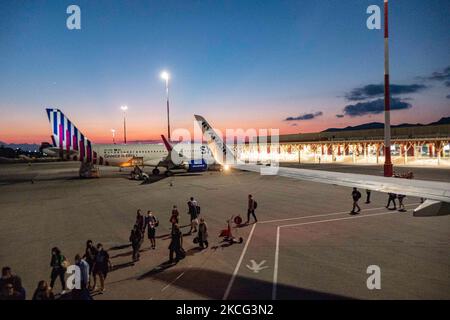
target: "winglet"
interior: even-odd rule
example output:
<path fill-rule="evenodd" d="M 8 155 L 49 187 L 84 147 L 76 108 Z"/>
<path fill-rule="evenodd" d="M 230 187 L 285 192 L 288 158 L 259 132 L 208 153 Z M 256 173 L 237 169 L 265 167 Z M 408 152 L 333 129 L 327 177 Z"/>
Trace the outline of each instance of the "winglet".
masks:
<path fill-rule="evenodd" d="M 450 212 L 450 203 L 449 203 L 427 199 L 413 211 L 413 216 L 418 217 L 424 217 L 435 216 L 448 215 Z"/>
<path fill-rule="evenodd" d="M 230 148 L 225 144 L 221 137 L 220 137 L 206 120 L 205 118 L 199 115 L 194 115 L 195 118 L 199 126 L 202 130 L 202 132 L 207 141 L 209 147 L 216 161 L 221 164 L 235 164 L 236 158 L 234 154 Z"/>
<path fill-rule="evenodd" d="M 169 141 L 166 139 L 164 135 L 161 135 L 161 137 L 166 148 L 168 152 L 171 152 L 173 148 Z"/>

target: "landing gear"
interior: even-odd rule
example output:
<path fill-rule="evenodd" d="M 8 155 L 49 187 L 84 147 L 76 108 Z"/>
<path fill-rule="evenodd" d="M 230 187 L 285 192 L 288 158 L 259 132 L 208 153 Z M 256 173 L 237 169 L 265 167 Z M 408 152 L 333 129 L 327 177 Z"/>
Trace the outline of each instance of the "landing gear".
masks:
<path fill-rule="evenodd" d="M 173 176 L 174 173 L 172 171 L 168 170 L 165 172 L 165 175 L 168 177 Z"/>
<path fill-rule="evenodd" d="M 160 170 L 157 168 L 156 168 L 152 170 L 153 175 L 154 175 L 156 176 L 160 174 Z"/>

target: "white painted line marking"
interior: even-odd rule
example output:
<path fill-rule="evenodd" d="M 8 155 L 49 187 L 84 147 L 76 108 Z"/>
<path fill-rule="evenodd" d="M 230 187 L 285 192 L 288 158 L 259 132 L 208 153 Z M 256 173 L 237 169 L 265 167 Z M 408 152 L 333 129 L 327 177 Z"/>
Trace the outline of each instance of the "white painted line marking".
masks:
<path fill-rule="evenodd" d="M 337 215 L 344 214 L 349 214 L 349 213 L 348 209 L 347 211 L 338 212 L 325 214 L 314 215 L 291 218 L 280 219 L 270 220 L 258 222 L 259 224 L 263 224 L 270 223 L 287 221 L 296 220 L 306 219 L 310 218 L 321 217 Z M 363 212 L 372 211 L 381 209 L 385 209 L 387 207 L 380 207 L 376 208 L 364 209 Z M 407 204 L 404 206 L 415 206 L 421 203 L 410 203 L 412 204 Z"/>
<path fill-rule="evenodd" d="M 178 276 L 173 280 L 173 281 L 168 284 L 163 288 L 161 290 L 162 292 L 166 290 L 168 288 L 175 282 L 185 274 L 185 272 L 183 272 Z"/>
<path fill-rule="evenodd" d="M 344 220 L 356 219 L 382 215 L 391 214 L 394 212 L 392 211 L 387 211 L 389 212 L 376 213 L 368 215 L 360 215 L 348 217 L 331 219 L 317 221 L 300 223 L 295 224 L 283 225 L 279 226 L 279 228 L 293 227 L 298 226 L 313 224 L 329 222 Z"/>
<path fill-rule="evenodd" d="M 279 250 L 280 230 L 280 229 L 279 225 L 277 228 L 276 239 L 275 262 L 274 265 L 273 284 L 272 291 L 272 300 L 276 300 L 277 283 L 278 277 L 278 270 Z"/>
<path fill-rule="evenodd" d="M 275 252 L 274 274 L 273 277 L 272 296 L 272 300 L 276 300 L 277 291 L 278 271 L 279 250 L 279 246 L 280 232 L 281 228 L 300 226 L 314 224 L 346 220 L 362 218 L 366 218 L 374 216 L 378 216 L 392 214 L 394 213 L 390 210 L 389 212 L 375 213 L 375 214 L 356 216 L 341 218 L 332 219 L 317 221 L 309 222 L 294 224 L 278 226 L 277 229 L 276 247 Z"/>
<path fill-rule="evenodd" d="M 253 225 L 248 238 L 246 242 L 243 250 L 236 266 L 232 276 L 227 287 L 223 297 L 223 300 L 227 300 L 228 297 L 235 279 L 238 272 L 243 259 L 247 250 L 249 244 L 251 240 L 254 230 L 256 226 L 256 223 Z"/>

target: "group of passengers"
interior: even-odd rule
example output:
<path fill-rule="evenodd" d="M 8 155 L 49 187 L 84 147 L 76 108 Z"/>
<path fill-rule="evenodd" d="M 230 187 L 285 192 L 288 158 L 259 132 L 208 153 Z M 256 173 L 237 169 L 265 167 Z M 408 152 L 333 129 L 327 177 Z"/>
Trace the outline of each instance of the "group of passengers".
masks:
<path fill-rule="evenodd" d="M 138 261 L 140 257 L 140 249 L 144 240 L 145 231 L 147 228 L 147 235 L 151 243 L 151 249 L 156 249 L 156 229 L 160 223 L 151 211 L 147 211 L 147 217 L 143 217 L 139 208 L 136 217 L 136 221 L 130 235 L 130 240 L 133 250 L 133 262 Z M 191 196 L 187 204 L 188 208 L 188 213 L 190 217 L 189 231 L 187 236 L 197 232 L 197 236 L 194 239 L 194 243 L 198 243 L 201 248 L 208 248 L 208 232 L 206 223 L 204 217 L 200 217 L 200 207 L 197 201 Z M 169 263 L 177 262 L 185 257 L 186 254 L 183 248 L 183 235 L 179 224 L 180 216 L 177 205 L 174 205 L 171 212 L 169 220 L 171 226 L 169 250 Z"/>
<path fill-rule="evenodd" d="M 398 211 L 403 212 L 407 211 L 406 210 L 406 209 L 403 202 L 406 196 L 402 194 L 388 193 L 388 202 L 386 206 L 387 209 L 392 210 L 397 210 L 396 198 L 397 199 L 398 199 L 399 206 L 398 207 Z M 352 190 L 353 207 L 350 213 L 350 214 L 354 215 L 359 213 L 361 210 L 358 203 L 360 199 L 362 196 L 360 192 L 356 187 Z M 370 204 L 371 190 L 367 189 L 366 192 L 366 204 Z M 391 203 L 393 204 L 393 208 L 391 208 Z"/>
<path fill-rule="evenodd" d="M 71 299 L 92 300 L 91 293 L 98 290 L 99 295 L 105 291 L 105 280 L 112 267 L 110 256 L 101 243 L 94 245 L 93 240 L 87 240 L 84 255 L 76 254 L 74 260 L 76 265 L 79 269 L 80 280 L 76 286 L 71 288 Z M 58 247 L 53 247 L 51 251 L 50 268 L 51 266 L 50 284 L 44 280 L 39 281 L 32 297 L 33 300 L 55 300 L 55 295 L 53 291 L 57 279 L 61 284 L 60 298 L 64 297 L 66 293 L 66 273 L 70 263 Z M 160 222 L 151 210 L 147 211 L 147 216 L 143 216 L 139 208 L 136 214 L 136 219 L 129 238 L 133 250 L 132 257 L 134 263 L 141 257 L 139 252 L 144 240 L 146 229 L 152 250 L 156 250 L 156 229 Z M 191 196 L 187 204 L 190 221 L 188 235 L 196 234 L 193 240 L 202 249 L 208 248 L 208 227 L 204 217 L 200 215 L 201 209 L 196 199 Z M 13 274 L 10 267 L 3 267 L 0 282 L 0 300 L 23 300 L 27 297 L 19 276 Z M 186 253 L 183 247 L 183 235 L 179 223 L 180 217 L 178 209 L 174 204 L 169 220 L 171 224 L 169 251 L 169 263 L 177 262 L 185 257 Z M 247 215 L 249 221 L 251 214 L 257 222 L 255 212 L 256 202 L 249 194 Z M 97 288 L 97 278 L 98 278 L 101 286 Z"/>
<path fill-rule="evenodd" d="M 79 279 L 76 280 L 71 292 L 72 299 L 82 300 L 91 300 L 91 291 L 98 291 L 101 295 L 105 290 L 104 284 L 108 273 L 112 267 L 109 255 L 101 243 L 94 245 L 92 240 L 87 240 L 84 255 L 76 254 L 74 260 L 75 264 L 79 269 Z M 60 296 L 63 297 L 66 293 L 66 273 L 70 263 L 58 247 L 53 247 L 51 250 L 50 269 L 51 267 L 50 280 L 50 284 L 44 280 L 39 281 L 32 297 L 33 300 L 55 300 L 55 295 L 53 289 L 58 278 L 61 285 L 61 291 Z M 2 276 L 0 280 L 0 300 L 25 300 L 26 294 L 19 276 L 13 274 L 10 267 L 6 266 L 2 268 Z M 100 287 L 97 287 L 97 278 L 99 279 Z M 93 284 L 90 283 L 93 278 Z"/>
<path fill-rule="evenodd" d="M 156 229 L 159 224 L 158 220 L 151 210 L 147 210 L 147 215 L 145 218 L 142 214 L 140 209 L 138 209 L 136 214 L 136 218 L 135 223 L 131 231 L 129 239 L 133 250 L 132 258 L 134 262 L 139 261 L 140 257 L 140 249 L 144 241 L 145 236 L 145 232 L 147 229 L 147 236 L 150 241 L 151 245 L 151 249 L 156 249 Z"/>

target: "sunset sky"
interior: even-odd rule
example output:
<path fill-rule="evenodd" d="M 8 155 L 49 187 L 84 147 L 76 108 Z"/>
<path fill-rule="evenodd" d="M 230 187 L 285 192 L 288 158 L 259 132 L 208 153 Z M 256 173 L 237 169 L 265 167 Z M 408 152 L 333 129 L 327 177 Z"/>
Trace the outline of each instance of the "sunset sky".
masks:
<path fill-rule="evenodd" d="M 117 139 L 122 140 L 122 119 L 121 105 L 127 105 L 128 140 L 158 139 L 161 133 L 166 133 L 166 123 L 164 83 L 158 76 L 163 69 L 171 72 L 170 93 L 172 128 L 193 128 L 193 113 L 204 115 L 216 128 L 279 128 L 281 133 L 311 132 L 374 121 L 384 121 L 379 109 L 382 104 L 383 58 L 383 30 L 367 30 L 367 6 L 374 4 L 382 6 L 383 0 L 331 0 L 263 1 L 249 0 L 227 1 L 118 1 L 114 0 L 66 1 L 24 1 L 2 0 L 0 4 L 0 141 L 38 143 L 50 140 L 50 129 L 45 111 L 46 107 L 60 108 L 93 142 L 111 142 L 111 128 L 117 129 Z M 450 0 L 390 0 L 390 17 L 391 76 L 393 105 L 392 123 L 428 123 L 450 115 Z M 68 30 L 66 26 L 66 9 L 72 3 L 81 7 L 81 30 Z"/>

